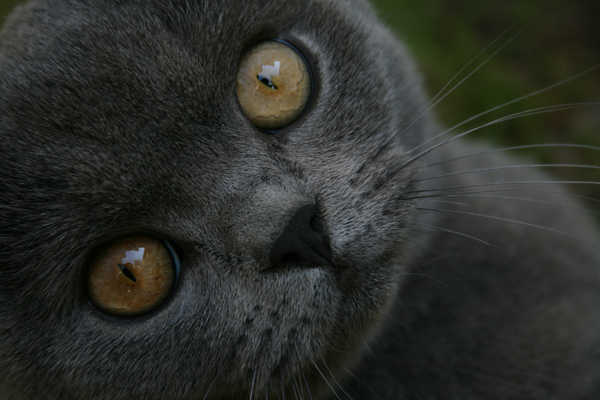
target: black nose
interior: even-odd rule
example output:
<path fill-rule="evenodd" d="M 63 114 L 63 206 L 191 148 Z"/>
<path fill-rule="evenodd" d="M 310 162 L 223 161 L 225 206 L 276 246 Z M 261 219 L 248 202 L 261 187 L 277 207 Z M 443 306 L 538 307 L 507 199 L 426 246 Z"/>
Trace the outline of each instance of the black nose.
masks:
<path fill-rule="evenodd" d="M 331 258 L 331 251 L 328 239 L 323 230 L 316 205 L 309 205 L 299 208 L 287 224 L 283 232 L 273 244 L 270 255 L 270 269 L 280 268 L 287 264 L 291 264 L 312 267 L 316 265 L 332 265 Z"/>

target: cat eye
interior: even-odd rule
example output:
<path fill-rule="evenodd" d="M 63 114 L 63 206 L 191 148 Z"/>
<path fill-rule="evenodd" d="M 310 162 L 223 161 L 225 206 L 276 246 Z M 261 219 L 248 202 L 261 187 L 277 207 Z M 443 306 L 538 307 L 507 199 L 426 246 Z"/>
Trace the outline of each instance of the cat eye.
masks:
<path fill-rule="evenodd" d="M 237 78 L 237 95 L 239 103 L 245 116 L 257 127 L 263 129 L 278 129 L 290 124 L 299 117 L 307 105 L 311 90 L 311 78 L 309 69 L 305 59 L 295 47 L 283 41 L 268 41 L 260 44 L 248 52 L 241 62 Z"/>
<path fill-rule="evenodd" d="M 145 313 L 154 309 L 164 302 L 172 291 L 179 275 L 179 260 L 171 245 L 167 242 L 144 236 L 133 236 L 116 241 L 99 250 L 96 254 L 90 266 L 87 279 L 88 291 L 91 301 L 99 308 L 106 313 L 123 316 L 135 316 Z"/>

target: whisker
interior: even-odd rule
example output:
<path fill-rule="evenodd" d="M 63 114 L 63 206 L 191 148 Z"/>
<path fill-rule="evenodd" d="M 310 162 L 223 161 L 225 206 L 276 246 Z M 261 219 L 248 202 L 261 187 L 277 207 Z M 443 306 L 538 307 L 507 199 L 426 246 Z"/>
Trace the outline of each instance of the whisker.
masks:
<path fill-rule="evenodd" d="M 332 392 L 337 400 L 342 400 L 337 392 L 335 388 L 326 377 L 318 366 L 315 361 L 311 359 L 312 360 L 310 360 L 314 367 L 325 383 L 329 388 Z"/>
<path fill-rule="evenodd" d="M 306 378 L 306 376 L 303 370 L 302 370 L 300 374 L 301 377 L 308 394 L 309 400 L 313 400 L 312 392 L 309 384 Z"/>
<path fill-rule="evenodd" d="M 428 189 L 414 190 L 407 192 L 407 194 L 420 193 L 443 193 L 447 192 L 451 194 L 455 194 L 451 191 L 466 189 L 484 187 L 519 185 L 537 185 L 535 184 L 544 185 L 556 184 L 569 185 L 600 185 L 600 181 L 584 181 L 562 180 L 527 180 L 523 181 L 516 181 L 494 182 L 482 184 L 462 185 L 461 186 L 447 187 L 436 189 Z M 415 199 L 415 197 L 407 197 L 403 200 Z"/>
<path fill-rule="evenodd" d="M 514 30 L 514 26 L 505 31 L 489 45 L 481 51 L 479 55 L 460 69 L 451 79 L 434 97 L 426 108 L 404 128 L 400 131 L 399 136 L 406 132 L 416 124 L 420 120 L 426 116 L 428 111 L 430 111 L 451 94 L 460 87 L 470 78 L 486 65 L 499 53 L 507 47 L 520 35 L 520 31 L 513 34 L 506 40 L 495 50 L 490 54 L 480 63 L 476 67 L 444 93 L 447 87 L 449 87 L 469 66 L 473 64 L 491 48 L 504 36 Z"/>
<path fill-rule="evenodd" d="M 500 189 L 477 190 L 469 191 L 460 191 L 445 193 L 435 193 L 423 195 L 407 197 L 403 197 L 400 199 L 407 201 L 423 199 L 438 198 L 442 198 L 456 196 L 461 196 L 466 197 L 466 196 L 483 194 L 494 193 L 502 193 L 520 190 L 518 187 L 507 187 Z M 413 192 L 424 192 L 433 191 L 434 189 L 429 190 L 411 191 Z M 564 194 L 561 192 L 555 191 L 557 192 L 546 192 L 549 194 Z M 600 200 L 590 197 L 590 201 L 600 202 Z M 584 199 L 590 196 L 574 196 Z"/>
<path fill-rule="evenodd" d="M 462 66 L 439 91 L 435 94 L 431 100 L 431 104 L 443 95 L 447 88 L 453 85 L 454 81 L 458 79 L 470 66 L 474 64 L 488 52 L 492 48 L 505 36 L 510 32 L 514 31 L 514 25 L 504 31 L 485 47 L 475 56 Z M 489 60 L 485 60 L 484 62 L 489 62 Z M 454 89 L 450 89 L 450 93 L 451 91 Z M 482 67 L 480 65 L 479 69 Z"/>
<path fill-rule="evenodd" d="M 476 132 L 480 131 L 485 128 L 516 119 L 543 114 L 568 110 L 584 106 L 600 106 L 600 102 L 582 102 L 578 103 L 571 103 L 554 105 L 542 107 L 534 108 L 504 116 L 485 123 L 474 128 L 464 131 L 449 138 L 443 140 L 429 147 L 410 158 L 398 167 L 397 170 L 400 170 L 404 168 L 435 150 L 445 145 Z M 441 133 L 445 135 L 454 130 L 454 128 L 451 128 Z M 412 150 L 408 152 L 409 154 Z"/>
<path fill-rule="evenodd" d="M 251 387 L 250 392 L 249 399 L 252 400 L 254 399 L 254 393 L 257 376 L 257 371 L 255 368 L 253 375 L 251 383 Z"/>
<path fill-rule="evenodd" d="M 322 357 L 321 361 L 324 368 L 331 378 L 333 382 L 344 395 L 350 400 L 354 400 L 344 389 L 342 385 L 338 382 L 335 376 L 331 370 L 328 366 L 326 362 Z"/>
<path fill-rule="evenodd" d="M 384 178 L 377 179 L 373 189 L 378 190 L 386 184 L 384 183 L 391 181 L 394 176 L 402 171 L 406 167 L 429 154 L 435 150 L 443 146 L 480 130 L 484 128 L 519 118 L 547 113 L 567 110 L 582 106 L 600 106 L 600 102 L 585 102 L 581 103 L 574 103 L 548 106 L 531 109 L 516 113 L 504 116 L 453 136 L 433 145 L 405 161 L 400 165 L 387 172 Z"/>
<path fill-rule="evenodd" d="M 370 392 L 373 396 L 374 399 L 377 394 L 376 392 L 371 385 L 367 382 L 362 380 L 362 378 L 348 368 L 344 368 L 344 369 L 348 376 L 350 376 L 356 383 L 360 385 L 360 387 L 364 388 Z M 405 274 L 402 275 L 412 275 L 407 273 Z M 418 274 L 413 274 L 416 275 Z"/>
<path fill-rule="evenodd" d="M 452 197 L 452 198 L 456 197 L 461 198 L 465 197 L 470 198 L 477 198 L 501 200 L 512 200 L 544 205 L 559 207 L 565 205 L 561 203 L 552 202 L 544 200 L 528 198 L 513 196 L 504 196 L 490 195 L 480 194 L 482 195 L 474 194 L 458 194 L 456 195 L 443 195 L 443 197 Z"/>
<path fill-rule="evenodd" d="M 420 168 L 424 169 L 435 166 L 469 158 L 480 156 L 505 152 L 516 150 L 536 149 L 545 148 L 572 148 L 596 151 L 600 151 L 600 146 L 596 146 L 580 144 L 564 143 L 545 143 L 541 144 L 534 144 L 514 146 L 507 147 L 471 153 L 435 162 L 427 164 Z"/>
<path fill-rule="evenodd" d="M 600 203 L 600 199 L 590 196 L 580 195 L 576 195 L 576 197 L 580 198 L 586 201 L 596 203 Z"/>
<path fill-rule="evenodd" d="M 294 376 L 292 380 L 292 385 L 294 392 L 296 400 L 302 400 L 303 398 L 302 391 L 299 382 L 299 378 L 298 376 Z"/>
<path fill-rule="evenodd" d="M 437 149 L 443 146 L 480 130 L 484 128 L 515 119 L 529 116 L 571 109 L 580 106 L 600 106 L 600 102 L 585 102 L 581 103 L 576 103 L 556 105 L 536 108 L 527 110 L 517 113 L 508 115 L 486 123 L 482 125 L 468 130 L 444 140 L 432 146 L 407 160 L 400 165 L 387 172 L 384 177 L 376 179 L 372 189 L 377 191 L 384 187 L 385 183 L 391 181 L 395 175 L 399 173 L 406 167 Z"/>
<path fill-rule="evenodd" d="M 435 136 L 409 150 L 408 153 L 414 152 L 426 145 L 471 122 L 484 116 L 507 107 L 510 105 L 517 103 L 521 101 L 544 93 L 561 86 L 565 85 L 590 73 L 600 68 L 600 64 L 597 64 L 585 70 L 570 77 L 540 89 L 528 93 L 522 96 L 517 97 L 507 102 L 498 105 L 476 114 L 468 118 Z"/>
<path fill-rule="evenodd" d="M 506 165 L 494 167 L 482 168 L 467 170 L 462 170 L 451 173 L 439 175 L 437 176 L 427 177 L 414 181 L 416 182 L 420 182 L 445 178 L 445 177 L 466 175 L 498 171 L 511 169 L 530 168 L 563 168 L 586 169 L 600 169 L 600 166 L 595 165 L 581 164 L 557 163 L 544 163 L 542 164 L 522 164 Z"/>
<path fill-rule="evenodd" d="M 299 372 L 299 376 L 301 379 L 300 384 L 302 385 L 303 384 L 306 390 L 309 399 L 312 400 L 313 398 L 309 383 L 306 377 L 304 369 L 300 369 Z M 299 348 L 296 344 L 293 348 L 296 355 L 297 360 L 301 360 Z"/>
<path fill-rule="evenodd" d="M 500 52 L 509 45 L 519 36 L 520 32 L 514 33 L 508 38 L 495 50 L 489 55 L 464 77 L 458 83 L 454 84 L 454 81 L 458 79 L 469 67 L 479 61 L 482 57 L 508 34 L 514 31 L 514 25 L 503 32 L 472 59 L 460 68 L 460 69 L 436 94 L 430 101 L 428 105 L 419 112 L 417 116 L 410 121 L 407 126 L 403 128 L 397 133 L 386 139 L 382 145 L 378 147 L 373 156 L 368 159 L 371 161 L 378 159 L 385 149 L 388 148 L 391 142 L 414 126 L 420 120 L 426 116 L 428 112 L 461 86 L 471 77 L 486 65 Z M 359 172 L 364 168 L 365 164 L 362 164 L 358 169 Z"/>
<path fill-rule="evenodd" d="M 466 206 L 464 207 L 469 206 L 469 204 L 465 202 L 454 201 L 444 200 L 439 200 L 438 203 L 451 204 L 451 205 Z"/>
<path fill-rule="evenodd" d="M 203 398 L 203 400 L 207 400 L 210 393 L 218 377 L 218 374 L 210 383 L 205 394 Z"/>
<path fill-rule="evenodd" d="M 484 245 L 494 247 L 499 247 L 486 241 L 471 235 L 458 231 L 438 226 L 433 225 L 419 224 L 415 224 L 413 225 L 421 228 L 428 229 L 431 231 L 438 231 L 447 233 L 462 237 L 468 239 L 472 240 Z"/>
<path fill-rule="evenodd" d="M 420 278 L 424 278 L 431 282 L 432 282 L 441 287 L 449 287 L 448 282 L 435 278 L 433 274 L 422 273 L 418 272 L 402 272 L 401 275 L 402 277 L 413 278 L 415 277 Z M 426 264 L 421 264 L 420 267 L 431 265 L 433 263 L 428 263 Z M 445 255 L 443 258 L 445 259 L 450 258 L 450 255 Z M 436 261 L 440 261 L 437 258 Z"/>
<path fill-rule="evenodd" d="M 286 394 L 285 386 L 283 380 L 281 380 L 280 383 L 281 399 L 283 400 L 287 399 L 286 398 L 285 392 Z"/>
<path fill-rule="evenodd" d="M 536 204 L 544 205 L 556 207 L 560 207 L 564 206 L 564 203 L 554 202 L 545 200 L 521 197 L 513 196 L 504 196 L 492 195 L 478 194 L 476 193 L 472 194 L 466 193 L 464 194 L 455 194 L 441 195 L 438 197 L 463 198 L 484 198 L 504 200 L 512 200 L 519 201 L 528 202 Z M 597 199 L 590 196 L 581 195 L 573 194 L 569 195 L 589 202 L 600 203 L 600 199 Z M 549 193 L 545 193 L 545 195 L 558 195 L 563 193 L 559 192 Z M 499 192 L 497 191 L 491 191 L 494 192 Z"/>
<path fill-rule="evenodd" d="M 556 234 L 574 239 L 578 239 L 578 238 L 568 233 L 561 230 L 549 227 L 520 220 L 492 215 L 478 213 L 458 210 L 441 209 L 429 208 L 425 208 L 417 207 L 417 209 L 421 211 L 442 213 L 464 215 L 478 217 L 501 222 L 525 226 Z"/>

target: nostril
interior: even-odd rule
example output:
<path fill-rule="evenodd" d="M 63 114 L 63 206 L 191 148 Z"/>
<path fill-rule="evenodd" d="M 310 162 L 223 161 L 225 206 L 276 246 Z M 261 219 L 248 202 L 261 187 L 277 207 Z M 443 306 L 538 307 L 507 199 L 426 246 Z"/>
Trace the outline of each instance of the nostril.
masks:
<path fill-rule="evenodd" d="M 310 224 L 311 229 L 316 232 L 322 234 L 324 233 L 324 228 L 322 218 L 317 214 L 316 214 L 311 217 Z"/>
<path fill-rule="evenodd" d="M 307 266 L 326 265 L 332 265 L 331 261 L 332 257 L 328 239 L 324 232 L 323 222 L 320 216 L 316 205 L 308 205 L 299 208 L 288 222 L 280 236 L 274 241 L 270 255 L 270 265 L 267 269 L 279 268 L 287 264 L 303 265 Z"/>
<path fill-rule="evenodd" d="M 302 261 L 302 256 L 296 253 L 285 253 L 281 259 L 281 262 L 285 264 L 288 263 L 294 263 L 294 264 L 303 262 Z"/>

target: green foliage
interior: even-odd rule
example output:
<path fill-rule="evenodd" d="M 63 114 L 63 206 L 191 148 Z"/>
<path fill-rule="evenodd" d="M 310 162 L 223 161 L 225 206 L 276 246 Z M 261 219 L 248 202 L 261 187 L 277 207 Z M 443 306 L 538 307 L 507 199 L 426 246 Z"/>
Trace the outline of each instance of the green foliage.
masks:
<path fill-rule="evenodd" d="M 23 1 L 15 0 L 1 0 L 0 5 L 0 21 L 1 23 L 4 19 L 4 18 L 17 4 L 22 2 Z"/>
<path fill-rule="evenodd" d="M 600 2 L 566 2 L 561 0 L 505 1 L 482 2 L 471 0 L 373 0 L 381 17 L 405 42 L 417 59 L 420 67 L 426 77 L 426 86 L 432 95 L 444 86 L 456 72 L 505 32 L 515 37 L 513 41 L 500 40 L 506 45 L 435 109 L 444 124 L 450 126 L 482 111 L 569 78 L 595 65 L 600 63 L 600 31 L 595 19 L 600 13 Z M 506 146 L 540 143 L 580 143 L 600 146 L 600 107 L 595 106 L 518 119 L 487 128 L 473 135 L 474 139 L 491 140 Z M 596 70 L 565 85 L 505 108 L 485 118 L 480 123 L 535 107 L 567 103 L 600 101 L 600 71 Z M 529 156 L 545 162 L 597 164 L 597 152 L 569 149 L 542 149 L 529 151 Z M 574 180 L 598 180 L 598 173 L 591 170 L 557 169 L 550 171 L 560 178 Z M 600 196 L 600 191 L 597 186 L 576 187 L 579 193 Z M 498 45 L 485 53 L 490 57 Z M 475 63 L 467 71 L 472 71 L 477 67 Z"/>

